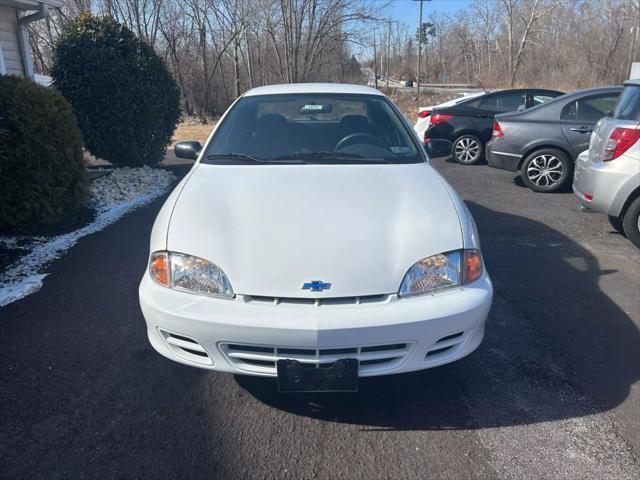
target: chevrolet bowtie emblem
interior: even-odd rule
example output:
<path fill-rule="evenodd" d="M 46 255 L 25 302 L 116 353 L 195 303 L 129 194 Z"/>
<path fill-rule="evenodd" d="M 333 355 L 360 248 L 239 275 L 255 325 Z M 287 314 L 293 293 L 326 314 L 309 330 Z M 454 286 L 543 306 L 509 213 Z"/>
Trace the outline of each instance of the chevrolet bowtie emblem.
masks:
<path fill-rule="evenodd" d="M 302 289 L 309 290 L 315 292 L 319 292 L 331 288 L 331 283 L 326 283 L 321 281 L 313 280 L 315 281 L 308 282 L 303 284 Z"/>

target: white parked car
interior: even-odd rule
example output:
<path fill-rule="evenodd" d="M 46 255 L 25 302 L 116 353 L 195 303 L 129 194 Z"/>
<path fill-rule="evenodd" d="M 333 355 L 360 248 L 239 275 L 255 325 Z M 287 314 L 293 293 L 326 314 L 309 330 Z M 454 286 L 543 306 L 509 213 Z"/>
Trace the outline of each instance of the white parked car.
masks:
<path fill-rule="evenodd" d="M 438 366 L 464 357 L 479 346 L 492 300 L 492 284 L 484 267 L 476 225 L 462 200 L 435 170 L 398 109 L 381 92 L 365 86 L 330 84 L 296 84 L 259 87 L 244 94 L 225 113 L 203 148 L 196 142 L 182 142 L 175 147 L 177 156 L 198 158 L 192 169 L 171 194 L 157 216 L 151 235 L 149 263 L 138 292 L 151 344 L 161 355 L 188 365 L 238 374 L 278 377 L 280 391 L 355 391 L 359 377 L 406 372 Z"/>
<path fill-rule="evenodd" d="M 418 118 L 413 128 L 421 141 L 424 141 L 424 135 L 429 125 L 431 113 L 434 109 L 444 107 L 455 105 L 459 103 L 485 94 L 486 92 L 481 91 L 479 92 L 464 92 L 459 96 L 453 99 L 440 104 L 426 107 L 419 107 L 418 114 Z"/>
<path fill-rule="evenodd" d="M 573 189 L 583 205 L 592 210 L 607 214 L 615 227 L 626 235 L 636 246 L 640 249 L 640 80 L 631 80 L 624 83 L 625 87 L 611 116 L 604 117 L 598 121 L 591 136 L 589 148 L 577 157 L 574 176 Z"/>

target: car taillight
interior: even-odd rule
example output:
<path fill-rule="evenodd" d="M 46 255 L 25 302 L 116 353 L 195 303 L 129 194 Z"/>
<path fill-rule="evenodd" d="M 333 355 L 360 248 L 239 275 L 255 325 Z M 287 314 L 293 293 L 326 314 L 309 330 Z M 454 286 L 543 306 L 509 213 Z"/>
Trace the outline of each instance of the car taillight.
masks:
<path fill-rule="evenodd" d="M 492 136 L 499 138 L 503 138 L 504 136 L 502 129 L 498 121 L 496 119 L 494 122 Z"/>
<path fill-rule="evenodd" d="M 419 118 L 424 118 L 428 117 L 431 113 L 431 111 L 429 110 L 423 110 L 418 113 Z"/>
<path fill-rule="evenodd" d="M 619 157 L 640 139 L 640 129 L 628 128 L 623 128 L 619 127 L 614 129 L 611 134 L 605 145 L 605 149 L 603 157 L 603 161 L 610 161 Z"/>
<path fill-rule="evenodd" d="M 436 124 L 449 120 L 454 116 L 450 114 L 443 114 L 435 113 L 437 114 L 432 114 L 430 118 L 430 124 Z"/>

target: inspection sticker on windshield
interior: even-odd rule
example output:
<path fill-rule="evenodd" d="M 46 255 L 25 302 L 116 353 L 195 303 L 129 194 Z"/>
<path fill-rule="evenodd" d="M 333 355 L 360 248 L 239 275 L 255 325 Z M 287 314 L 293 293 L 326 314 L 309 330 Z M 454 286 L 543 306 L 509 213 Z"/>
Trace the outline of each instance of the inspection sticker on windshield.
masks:
<path fill-rule="evenodd" d="M 396 154 L 406 154 L 410 153 L 410 148 L 406 146 L 394 146 L 390 147 L 392 152 Z"/>

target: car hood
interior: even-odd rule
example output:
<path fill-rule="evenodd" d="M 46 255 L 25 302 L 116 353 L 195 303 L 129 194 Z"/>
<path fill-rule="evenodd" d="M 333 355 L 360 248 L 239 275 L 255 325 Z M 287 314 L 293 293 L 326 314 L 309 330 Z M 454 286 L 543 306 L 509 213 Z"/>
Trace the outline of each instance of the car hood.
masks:
<path fill-rule="evenodd" d="M 200 257 L 216 263 L 226 274 L 236 294 L 281 297 L 334 297 L 388 294 L 397 292 L 405 273 L 417 261 L 429 255 L 464 248 L 458 214 L 443 179 L 427 163 L 394 165 L 280 165 L 242 166 L 198 165 L 177 199 L 169 224 L 166 249 Z M 331 283 L 331 288 L 318 293 L 302 289 L 303 283 L 315 280 Z"/>

